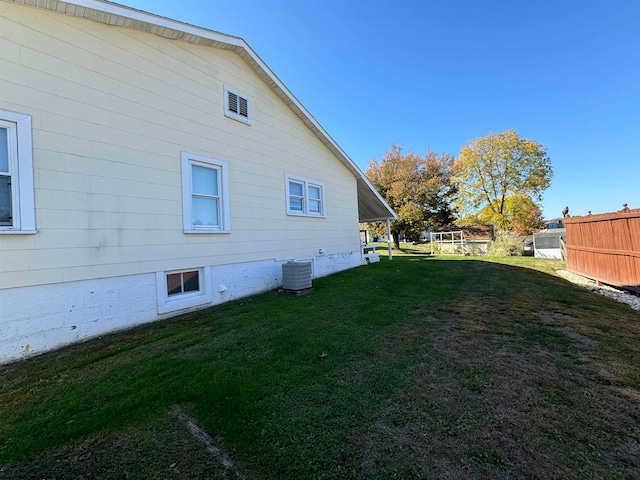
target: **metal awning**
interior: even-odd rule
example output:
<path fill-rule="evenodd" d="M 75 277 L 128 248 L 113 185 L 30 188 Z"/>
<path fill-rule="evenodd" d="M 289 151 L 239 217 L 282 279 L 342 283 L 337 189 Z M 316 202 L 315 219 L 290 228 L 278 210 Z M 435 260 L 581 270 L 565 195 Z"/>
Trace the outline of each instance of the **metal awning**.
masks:
<path fill-rule="evenodd" d="M 359 222 L 383 221 L 389 219 L 396 219 L 397 217 L 395 213 L 391 208 L 384 200 L 370 183 L 364 176 L 358 178 L 357 185 Z"/>

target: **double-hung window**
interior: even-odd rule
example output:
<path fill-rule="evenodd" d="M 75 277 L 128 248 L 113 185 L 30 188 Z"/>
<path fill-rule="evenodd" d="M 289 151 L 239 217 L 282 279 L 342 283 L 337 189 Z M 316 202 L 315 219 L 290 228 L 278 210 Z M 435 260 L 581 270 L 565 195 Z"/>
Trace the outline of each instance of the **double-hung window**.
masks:
<path fill-rule="evenodd" d="M 213 233 L 220 232 L 225 233 L 230 231 L 230 222 L 228 192 L 228 167 L 226 162 L 182 151 L 182 168 L 183 210 L 184 229 L 185 233 Z"/>
<path fill-rule="evenodd" d="M 324 185 L 320 182 L 311 179 L 285 174 L 286 192 L 287 214 L 293 215 L 325 217 Z"/>
<path fill-rule="evenodd" d="M 31 116 L 0 110 L 0 233 L 35 233 L 35 217 L 33 171 L 32 150 Z"/>

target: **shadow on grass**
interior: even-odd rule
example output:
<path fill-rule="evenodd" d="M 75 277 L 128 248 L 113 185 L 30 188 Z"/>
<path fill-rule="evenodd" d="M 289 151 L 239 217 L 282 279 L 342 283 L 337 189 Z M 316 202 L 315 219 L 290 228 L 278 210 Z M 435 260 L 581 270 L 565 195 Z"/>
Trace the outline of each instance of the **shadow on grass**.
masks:
<path fill-rule="evenodd" d="M 249 478 L 509 478 L 513 477 L 566 478 L 628 476 L 637 470 L 638 420 L 640 314 L 547 273 L 550 264 L 534 259 L 517 266 L 466 258 L 403 256 L 313 281 L 315 292 L 298 298 L 281 298 L 273 292 L 107 337 L 0 368 L 2 379 L 0 394 L 0 463 L 9 479 L 32 473 L 53 478 L 164 478 L 179 470 L 182 478 L 231 478 L 170 416 L 176 404 L 195 418 Z"/>

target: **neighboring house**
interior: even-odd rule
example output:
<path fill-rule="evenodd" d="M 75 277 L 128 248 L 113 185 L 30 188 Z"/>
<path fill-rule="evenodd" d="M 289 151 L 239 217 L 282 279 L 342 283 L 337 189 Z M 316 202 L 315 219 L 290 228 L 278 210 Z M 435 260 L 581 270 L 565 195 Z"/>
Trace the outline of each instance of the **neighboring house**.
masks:
<path fill-rule="evenodd" d="M 392 219 L 395 215 L 355 164 L 243 40 L 107 2 L 94 0 L 0 1 L 0 363 L 20 358 L 105 333 L 276 288 L 281 284 L 281 264 L 295 258 L 311 261 L 315 278 L 362 264 L 358 222 Z"/>
<path fill-rule="evenodd" d="M 561 229 L 565 228 L 564 225 L 564 218 L 561 217 L 559 218 L 548 219 L 544 220 L 544 229 L 549 230 L 557 229 Z"/>

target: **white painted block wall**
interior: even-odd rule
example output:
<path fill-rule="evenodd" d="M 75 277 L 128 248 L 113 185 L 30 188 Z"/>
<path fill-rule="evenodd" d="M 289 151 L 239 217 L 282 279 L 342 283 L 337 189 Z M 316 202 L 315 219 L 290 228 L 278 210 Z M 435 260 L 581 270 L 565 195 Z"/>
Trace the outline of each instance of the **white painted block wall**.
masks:
<path fill-rule="evenodd" d="M 8 289 L 0 289 L 0 364 L 31 357 L 67 345 L 116 331 L 167 318 L 187 312 L 275 289 L 282 284 L 281 261 L 267 260 L 262 261 L 216 266 L 209 268 L 213 295 L 209 304 L 164 314 L 158 314 L 156 274 L 145 274 Z M 314 276 L 319 277 L 360 265 L 360 251 L 333 255 L 322 255 L 311 258 L 314 264 Z M 226 290 L 219 293 L 219 285 L 225 285 Z"/>

